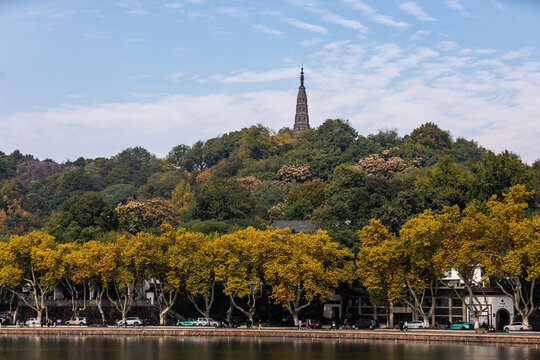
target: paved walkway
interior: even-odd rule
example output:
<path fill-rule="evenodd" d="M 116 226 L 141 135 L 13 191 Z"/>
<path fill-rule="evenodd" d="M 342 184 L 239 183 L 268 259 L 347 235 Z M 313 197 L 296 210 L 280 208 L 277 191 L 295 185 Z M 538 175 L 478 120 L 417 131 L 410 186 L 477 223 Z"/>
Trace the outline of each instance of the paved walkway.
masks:
<path fill-rule="evenodd" d="M 126 328 L 118 327 L 67 326 L 51 327 L 17 327 L 9 326 L 0 328 L 0 335 L 34 336 L 38 335 L 69 336 L 156 336 L 200 336 L 243 337 L 249 338 L 258 337 L 285 338 L 339 339 L 362 340 L 380 340 L 403 341 L 470 343 L 484 343 L 506 345 L 527 345 L 540 346 L 540 333 L 532 332 L 492 333 L 477 333 L 472 330 L 440 330 L 418 329 L 406 331 L 402 331 L 391 329 L 363 330 L 332 330 L 322 329 L 304 330 L 288 327 L 264 327 L 260 329 L 217 329 L 209 327 L 180 326 L 148 327 L 130 327 Z"/>

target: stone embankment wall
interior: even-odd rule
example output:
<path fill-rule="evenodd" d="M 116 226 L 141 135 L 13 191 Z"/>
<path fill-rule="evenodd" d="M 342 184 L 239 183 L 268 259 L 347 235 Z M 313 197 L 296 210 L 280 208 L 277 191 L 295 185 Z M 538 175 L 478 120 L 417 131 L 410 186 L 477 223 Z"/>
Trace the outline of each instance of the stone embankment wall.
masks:
<path fill-rule="evenodd" d="M 105 328 L 93 327 L 82 327 L 24 328 L 2 327 L 0 331 L 0 335 L 31 336 L 172 336 L 176 337 L 205 336 L 258 338 L 262 337 L 279 338 L 339 339 L 348 340 L 374 340 L 397 341 L 468 343 L 483 343 L 505 345 L 527 345 L 540 346 L 540 335 L 518 334 L 481 334 L 470 332 L 442 333 L 432 332 L 396 332 L 374 331 L 343 331 L 272 329 L 251 330 L 243 329 L 216 329 L 183 327 L 173 328 L 125 328 L 109 327 Z"/>

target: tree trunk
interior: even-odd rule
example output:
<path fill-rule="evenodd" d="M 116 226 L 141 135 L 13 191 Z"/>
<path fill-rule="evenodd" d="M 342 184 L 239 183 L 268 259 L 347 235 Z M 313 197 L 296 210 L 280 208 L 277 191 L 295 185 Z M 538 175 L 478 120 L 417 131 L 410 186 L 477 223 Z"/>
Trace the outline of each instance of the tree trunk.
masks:
<path fill-rule="evenodd" d="M 160 319 L 160 325 L 162 326 L 166 325 L 166 318 L 169 311 L 172 307 L 172 304 L 160 311 L 159 315 Z"/>
<path fill-rule="evenodd" d="M 235 300 L 235 295 L 233 294 L 230 295 L 230 300 L 232 305 L 248 318 L 249 321 L 253 324 L 254 324 L 254 320 L 253 319 L 255 311 L 256 299 L 254 294 L 252 292 L 251 297 L 249 294 L 248 297 L 248 302 L 249 310 L 246 310 L 237 304 Z"/>
<path fill-rule="evenodd" d="M 298 312 L 296 312 L 292 311 L 291 314 L 293 318 L 294 324 L 295 326 L 299 326 Z"/>
<path fill-rule="evenodd" d="M 230 305 L 227 311 L 226 312 L 226 319 L 228 323 L 232 325 L 231 322 L 231 316 L 234 308 L 231 301 L 230 300 Z"/>
<path fill-rule="evenodd" d="M 474 317 L 474 329 L 479 329 L 480 325 L 479 318 L 480 317 L 475 314 Z"/>
<path fill-rule="evenodd" d="M 105 289 L 103 286 L 102 289 L 98 292 L 97 299 L 97 306 L 102 319 L 102 324 L 105 325 L 106 323 L 106 321 L 102 306 L 102 301 L 105 290 Z"/>

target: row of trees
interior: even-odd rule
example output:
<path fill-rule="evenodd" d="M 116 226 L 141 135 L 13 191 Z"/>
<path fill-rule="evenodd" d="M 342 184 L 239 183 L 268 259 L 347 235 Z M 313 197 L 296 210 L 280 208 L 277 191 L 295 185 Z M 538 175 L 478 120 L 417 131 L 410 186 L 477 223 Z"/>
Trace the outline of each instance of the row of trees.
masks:
<path fill-rule="evenodd" d="M 537 306 L 536 282 L 540 274 L 540 216 L 526 217 L 528 202 L 534 194 L 522 185 L 513 186 L 501 199 L 494 195 L 488 202 L 460 210 L 458 206 L 446 207 L 438 213 L 429 210 L 408 221 L 396 236 L 378 220 L 374 219 L 358 233 L 359 250 L 357 256 L 331 239 L 325 231 L 293 234 L 288 230 L 258 230 L 251 227 L 221 236 L 191 232 L 166 224 L 161 226 L 161 234 L 138 233 L 134 235 L 117 235 L 108 241 L 90 241 L 83 243 L 59 243 L 46 232 L 33 232 L 23 236 L 12 236 L 7 244 L 0 249 L 0 286 L 17 296 L 36 312 L 39 319 L 46 308 L 44 298 L 60 284 L 71 294 L 74 315 L 78 316 L 77 298 L 84 297 L 86 289 L 95 292 L 99 311 L 103 319 L 102 298 L 108 298 L 125 319 L 136 295 L 136 289 L 145 283 L 153 287 L 162 325 L 181 291 L 185 293 L 199 312 L 208 319 L 213 304 L 217 284 L 230 300 L 231 310 L 236 309 L 252 321 L 255 314 L 256 303 L 263 284 L 272 287 L 271 298 L 290 312 L 296 323 L 300 310 L 308 306 L 317 297 L 324 300 L 341 284 L 359 279 L 368 292 L 373 303 L 386 306 L 397 303 L 406 303 L 417 311 L 428 326 L 435 309 L 437 291 L 442 284 L 454 289 L 478 324 L 480 315 L 487 310 L 481 290 L 495 285 L 512 298 L 517 311 L 526 324 Z M 464 291 L 457 291 L 456 285 L 441 281 L 452 268 L 458 271 Z M 481 279 L 474 275 L 478 268 L 485 270 Z"/>
<path fill-rule="evenodd" d="M 359 232 L 361 246 L 358 255 L 359 264 L 358 271 L 361 280 L 375 303 L 386 305 L 394 303 L 406 303 L 422 317 L 427 327 L 435 309 L 435 296 L 440 285 L 450 286 L 462 300 L 475 320 L 475 327 L 479 327 L 479 318 L 488 308 L 481 290 L 487 286 L 495 286 L 512 298 L 514 306 L 525 324 L 529 324 L 529 317 L 535 310 L 538 302 L 535 285 L 540 275 L 540 216 L 526 217 L 525 213 L 533 193 L 525 190 L 525 186 L 518 185 L 511 188 L 501 199 L 494 196 L 486 203 L 479 206 L 469 206 L 461 211 L 458 206 L 446 207 L 439 214 L 429 210 L 410 220 L 404 225 L 398 235 L 393 234 L 376 219 Z M 458 273 L 466 292 L 457 291 L 455 285 L 440 282 L 453 267 Z M 481 267 L 485 274 L 478 278 L 477 271 Z M 469 297 L 469 302 L 464 301 L 465 296 Z M 425 298 L 432 298 L 426 303 Z"/>
<path fill-rule="evenodd" d="M 21 236 L 12 236 L 7 244 L 0 249 L 0 286 L 8 290 L 35 311 L 39 322 L 47 310 L 45 299 L 59 284 L 66 289 L 72 300 L 74 316 L 78 316 L 77 299 L 85 297 L 86 288 L 96 294 L 97 307 L 104 322 L 103 298 L 108 298 L 124 319 L 133 304 L 137 290 L 145 283 L 153 287 L 160 316 L 160 323 L 164 324 L 167 314 L 175 303 L 180 291 L 184 292 L 201 314 L 208 318 L 214 301 L 216 285 L 220 284 L 231 305 L 253 322 L 258 292 L 263 284 L 271 286 L 273 300 L 289 311 L 296 324 L 299 311 L 307 306 L 317 297 L 328 298 L 331 290 L 354 276 L 353 255 L 348 249 L 341 249 L 323 230 L 313 234 L 294 234 L 287 230 L 259 230 L 249 228 L 222 236 L 188 232 L 183 228 L 176 229 L 165 223 L 159 236 L 141 232 L 132 236 L 119 236 L 108 242 L 89 241 L 81 245 L 77 243 L 57 243 L 51 235 L 37 231 Z"/>

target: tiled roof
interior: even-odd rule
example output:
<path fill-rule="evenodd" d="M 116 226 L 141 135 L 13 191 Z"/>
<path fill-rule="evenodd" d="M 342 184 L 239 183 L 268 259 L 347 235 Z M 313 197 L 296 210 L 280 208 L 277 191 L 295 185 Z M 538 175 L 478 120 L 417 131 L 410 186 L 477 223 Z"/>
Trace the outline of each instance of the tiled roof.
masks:
<path fill-rule="evenodd" d="M 300 232 L 302 231 L 308 233 L 316 232 L 320 227 L 320 226 L 313 222 L 305 220 L 278 220 L 273 222 L 270 226 L 276 229 L 283 229 L 288 228 L 295 232 Z"/>

